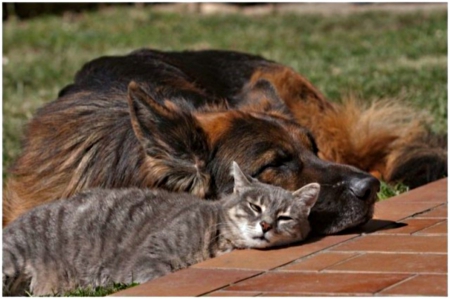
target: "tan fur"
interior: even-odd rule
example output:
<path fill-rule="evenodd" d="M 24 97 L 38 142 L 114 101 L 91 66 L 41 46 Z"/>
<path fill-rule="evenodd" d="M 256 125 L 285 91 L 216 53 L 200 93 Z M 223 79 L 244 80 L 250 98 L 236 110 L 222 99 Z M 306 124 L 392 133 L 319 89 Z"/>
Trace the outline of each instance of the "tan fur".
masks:
<path fill-rule="evenodd" d="M 334 104 L 334 108 L 319 112 L 317 106 L 312 103 L 303 104 L 293 111 L 299 123 L 308 127 L 316 137 L 320 152 L 319 156 L 324 159 L 340 163 L 353 165 L 361 169 L 375 174 L 379 173 L 383 177 L 387 176 L 387 163 L 390 154 L 409 140 L 418 138 L 425 133 L 424 128 L 425 116 L 402 103 L 391 100 L 383 100 L 375 101 L 369 104 L 353 97 L 343 99 L 343 104 Z"/>
<path fill-rule="evenodd" d="M 289 109 L 297 122 L 311 130 L 315 137 L 319 150 L 319 157 L 334 162 L 353 165 L 374 175 L 379 178 L 388 179 L 399 161 L 401 162 L 400 156 L 404 154 L 404 148 L 421 139 L 427 134 L 426 124 L 429 120 L 427 115 L 415 110 L 402 101 L 395 99 L 382 99 L 368 103 L 351 95 L 342 100 L 342 104 L 328 102 L 322 94 L 308 81 L 289 67 L 274 65 L 256 70 L 250 80 L 253 84 L 260 79 L 265 79 L 271 82 L 280 97 Z M 267 109 L 261 102 L 244 108 L 263 112 Z M 438 149 L 437 155 L 443 155 L 442 149 Z M 418 149 L 422 147 L 422 143 L 417 145 Z M 428 148 L 424 153 L 429 152 Z"/>
<path fill-rule="evenodd" d="M 167 183 L 165 185 L 170 186 L 170 191 L 181 192 L 190 191 L 191 194 L 201 198 L 205 198 L 210 184 L 210 175 L 203 171 L 203 161 L 197 161 L 198 163 L 194 165 L 184 166 L 179 165 L 179 169 L 183 168 L 183 172 L 180 172 L 180 175 L 173 174 L 174 165 L 167 165 L 164 160 L 159 159 L 155 159 L 151 157 L 146 157 L 144 164 L 140 171 L 140 175 L 143 176 L 143 180 L 147 182 L 149 186 L 157 186 L 162 185 L 161 181 L 165 178 L 169 178 Z M 187 177 L 186 173 L 192 174 Z M 165 188 L 164 184 L 162 188 Z"/>
<path fill-rule="evenodd" d="M 208 142 L 210 145 L 215 144 L 220 137 L 221 137 L 222 133 L 227 132 L 231 124 L 234 119 L 233 115 L 239 114 L 241 112 L 229 110 L 231 111 L 218 112 L 200 113 L 193 113 L 205 131 L 208 137 Z"/>
<path fill-rule="evenodd" d="M 40 200 L 26 200 L 29 199 L 47 199 L 48 202 L 53 195 L 54 194 L 61 194 L 64 184 L 53 184 L 51 185 L 57 188 L 53 188 L 34 190 L 22 187 L 28 183 L 32 184 L 35 181 L 31 178 L 26 180 L 19 180 L 9 179 L 3 193 L 3 226 L 15 219 L 40 203 Z M 64 182 L 64 178 L 61 177 L 61 182 Z"/>
<path fill-rule="evenodd" d="M 296 103 L 303 101 L 311 101 L 315 103 L 319 109 L 331 109 L 331 104 L 325 100 L 324 96 L 305 78 L 296 72 L 291 68 L 279 65 L 273 65 L 271 66 L 262 68 L 254 72 L 250 80 L 252 84 L 261 79 L 266 79 L 274 86 L 279 96 L 285 103 L 292 112 L 295 108 Z"/>
<path fill-rule="evenodd" d="M 34 138 L 27 138 L 26 150 L 18 159 L 11 169 L 11 175 L 4 189 L 3 196 L 3 224 L 9 223 L 24 212 L 40 204 L 48 202 L 58 197 L 62 198 L 69 197 L 79 191 L 88 187 L 89 182 L 95 182 L 99 173 L 104 173 L 108 170 L 92 168 L 89 162 L 97 152 L 98 141 L 111 132 L 108 125 L 109 118 L 113 118 L 123 112 L 111 110 L 111 115 L 105 119 L 98 118 L 94 126 L 97 130 L 92 130 L 90 134 L 79 134 L 86 127 L 80 127 L 79 123 L 84 123 L 84 116 L 73 117 L 91 109 L 81 105 L 76 107 L 69 108 L 54 114 L 47 114 L 41 117 L 33 119 L 28 126 L 28 135 Z M 82 92 L 74 96 L 69 96 L 58 101 L 69 101 L 75 98 L 82 102 L 92 95 L 88 92 Z M 53 140 L 56 134 L 63 141 L 57 147 L 49 144 L 48 140 Z M 47 163 L 39 163 L 45 156 Z"/>

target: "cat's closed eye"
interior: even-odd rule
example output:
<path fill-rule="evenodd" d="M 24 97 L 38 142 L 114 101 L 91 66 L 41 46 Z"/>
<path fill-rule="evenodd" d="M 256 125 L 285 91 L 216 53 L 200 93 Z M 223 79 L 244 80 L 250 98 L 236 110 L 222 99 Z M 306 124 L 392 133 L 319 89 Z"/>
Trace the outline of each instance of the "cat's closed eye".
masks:
<path fill-rule="evenodd" d="M 277 221 L 288 221 L 293 220 L 293 218 L 285 215 L 280 215 L 279 217 L 278 215 Z"/>
<path fill-rule="evenodd" d="M 249 205 L 251 209 L 258 213 L 262 213 L 260 212 L 262 211 L 260 206 L 254 204 L 249 202 Z"/>

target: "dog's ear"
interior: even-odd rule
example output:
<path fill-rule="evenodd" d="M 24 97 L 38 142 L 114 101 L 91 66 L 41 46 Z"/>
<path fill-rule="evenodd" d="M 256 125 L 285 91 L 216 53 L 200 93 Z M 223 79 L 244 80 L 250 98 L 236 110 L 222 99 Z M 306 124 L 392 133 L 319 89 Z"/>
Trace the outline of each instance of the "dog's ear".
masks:
<path fill-rule="evenodd" d="M 244 86 L 242 90 L 236 97 L 237 108 L 243 110 L 258 112 L 270 112 L 274 111 L 284 113 L 287 115 L 290 115 L 290 113 L 283 101 L 279 97 L 275 88 L 268 80 L 264 79 L 259 79 L 254 84 L 250 83 Z"/>
<path fill-rule="evenodd" d="M 154 187 L 159 187 L 173 191 L 188 192 L 203 198 L 210 190 L 210 176 L 206 169 L 209 153 L 207 138 L 205 133 L 194 116 L 190 113 L 182 110 L 174 104 L 167 101 L 163 104 L 157 101 L 139 85 L 132 81 L 128 87 L 128 101 L 132 126 L 134 133 L 142 146 L 146 154 L 146 158 L 144 167 L 146 180 Z"/>
<path fill-rule="evenodd" d="M 164 140 L 154 139 L 153 137 L 156 132 L 157 127 L 164 122 L 170 122 L 170 120 L 174 118 L 175 112 L 154 100 L 140 85 L 132 81 L 128 87 L 128 102 L 130 110 L 131 123 L 136 136 L 145 149 L 152 150 L 152 146 L 158 143 L 160 147 L 165 147 L 166 151 L 168 149 L 168 145 L 164 144 Z"/>

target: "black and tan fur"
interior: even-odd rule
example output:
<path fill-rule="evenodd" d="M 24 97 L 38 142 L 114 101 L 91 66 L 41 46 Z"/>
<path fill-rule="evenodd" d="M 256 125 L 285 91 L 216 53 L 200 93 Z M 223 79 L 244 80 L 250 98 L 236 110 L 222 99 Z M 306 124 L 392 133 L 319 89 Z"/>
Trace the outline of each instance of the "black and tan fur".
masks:
<path fill-rule="evenodd" d="M 186 191 L 201 197 L 217 198 L 232 190 L 225 166 L 235 159 L 244 171 L 265 182 L 293 190 L 316 180 L 322 185 L 320 197 L 310 216 L 313 229 L 321 233 L 332 233 L 370 220 L 379 183 L 367 171 L 388 181 L 403 181 L 414 187 L 447 175 L 446 150 L 428 143 L 430 135 L 419 122 L 411 121 L 418 115 L 412 110 L 387 102 L 366 107 L 350 102 L 342 106 L 329 101 L 309 82 L 290 68 L 257 56 L 227 51 L 166 52 L 150 50 L 140 50 L 125 56 L 102 57 L 87 63 L 76 75 L 75 82 L 61 90 L 59 98 L 43 107 L 28 125 L 23 153 L 12 167 L 5 194 L 5 222 L 9 222 L 25 211 L 41 203 L 68 196 L 89 187 L 158 187 L 173 191 Z"/>
<path fill-rule="evenodd" d="M 136 80 L 143 82 L 155 82 L 159 86 L 171 86 L 165 80 L 174 81 L 176 77 L 179 85 L 189 85 L 189 89 L 202 92 L 186 98 L 196 107 L 217 102 L 220 99 L 226 99 L 226 105 L 240 109 L 244 106 L 257 111 L 267 111 L 267 101 L 262 101 L 258 98 L 245 96 L 247 90 L 263 79 L 269 81 L 285 105 L 285 109 L 291 112 L 296 122 L 310 130 L 315 137 L 319 150 L 319 156 L 326 160 L 355 166 L 389 182 L 402 182 L 413 188 L 446 176 L 447 172 L 447 162 L 446 136 L 434 136 L 427 128 L 425 119 L 421 114 L 404 104 L 393 101 L 382 101 L 368 105 L 352 99 L 346 100 L 343 104 L 331 103 L 305 78 L 290 68 L 258 56 L 228 51 L 199 51 L 165 52 L 143 49 L 124 56 L 102 57 L 86 64 L 77 74 L 74 86 L 68 86 L 62 93 L 74 90 L 97 89 L 97 85 L 125 82 Z M 176 92 L 184 93 L 187 89 L 175 88 Z M 96 83 L 91 83 L 95 77 Z"/>
<path fill-rule="evenodd" d="M 178 192 L 188 192 L 200 197 L 217 198 L 232 191 L 232 181 L 227 172 L 231 161 L 236 161 L 246 173 L 262 181 L 293 190 L 312 182 L 323 183 L 319 200 L 310 215 L 313 230 L 320 233 L 331 233 L 366 222 L 372 217 L 378 181 L 367 174 L 351 167 L 323 161 L 317 157 L 317 148 L 310 132 L 276 109 L 262 113 L 232 109 L 224 109 L 219 105 L 199 110 L 191 107 L 191 103 L 182 98 L 173 97 L 169 102 L 162 91 L 154 91 L 158 88 L 132 82 L 125 93 L 114 89 L 105 94 L 88 92 L 69 93 L 42 108 L 29 125 L 24 152 L 12 169 L 13 176 L 8 182 L 4 204 L 4 214 L 6 222 L 10 222 L 24 212 L 42 203 L 69 196 L 88 188 L 155 187 Z M 272 93 L 264 92 L 266 100 L 274 103 L 281 101 Z M 260 93 L 267 82 L 262 82 L 248 92 Z"/>

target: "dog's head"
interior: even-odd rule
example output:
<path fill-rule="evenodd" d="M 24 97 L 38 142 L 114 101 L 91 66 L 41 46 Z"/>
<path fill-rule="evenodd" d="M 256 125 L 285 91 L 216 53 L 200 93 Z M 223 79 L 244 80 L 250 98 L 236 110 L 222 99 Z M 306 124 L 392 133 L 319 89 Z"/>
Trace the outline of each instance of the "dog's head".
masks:
<path fill-rule="evenodd" d="M 378 180 L 368 174 L 349 166 L 331 163 L 318 158 L 314 139 L 309 131 L 283 115 L 279 110 L 273 113 L 238 110 L 230 110 L 214 112 L 191 112 L 163 99 L 156 100 L 136 84 L 131 83 L 129 89 L 129 102 L 133 129 L 146 153 L 146 158 L 144 171 L 152 187 L 160 187 L 176 191 L 186 191 L 201 197 L 219 197 L 223 193 L 231 193 L 233 189 L 233 178 L 228 174 L 232 161 L 236 161 L 244 172 L 263 182 L 280 186 L 289 190 L 296 190 L 309 183 L 318 182 L 321 186 L 320 196 L 309 217 L 313 231 L 323 234 L 334 233 L 366 222 L 372 217 L 374 204 L 379 185 Z M 268 105 L 275 98 L 269 94 Z"/>

